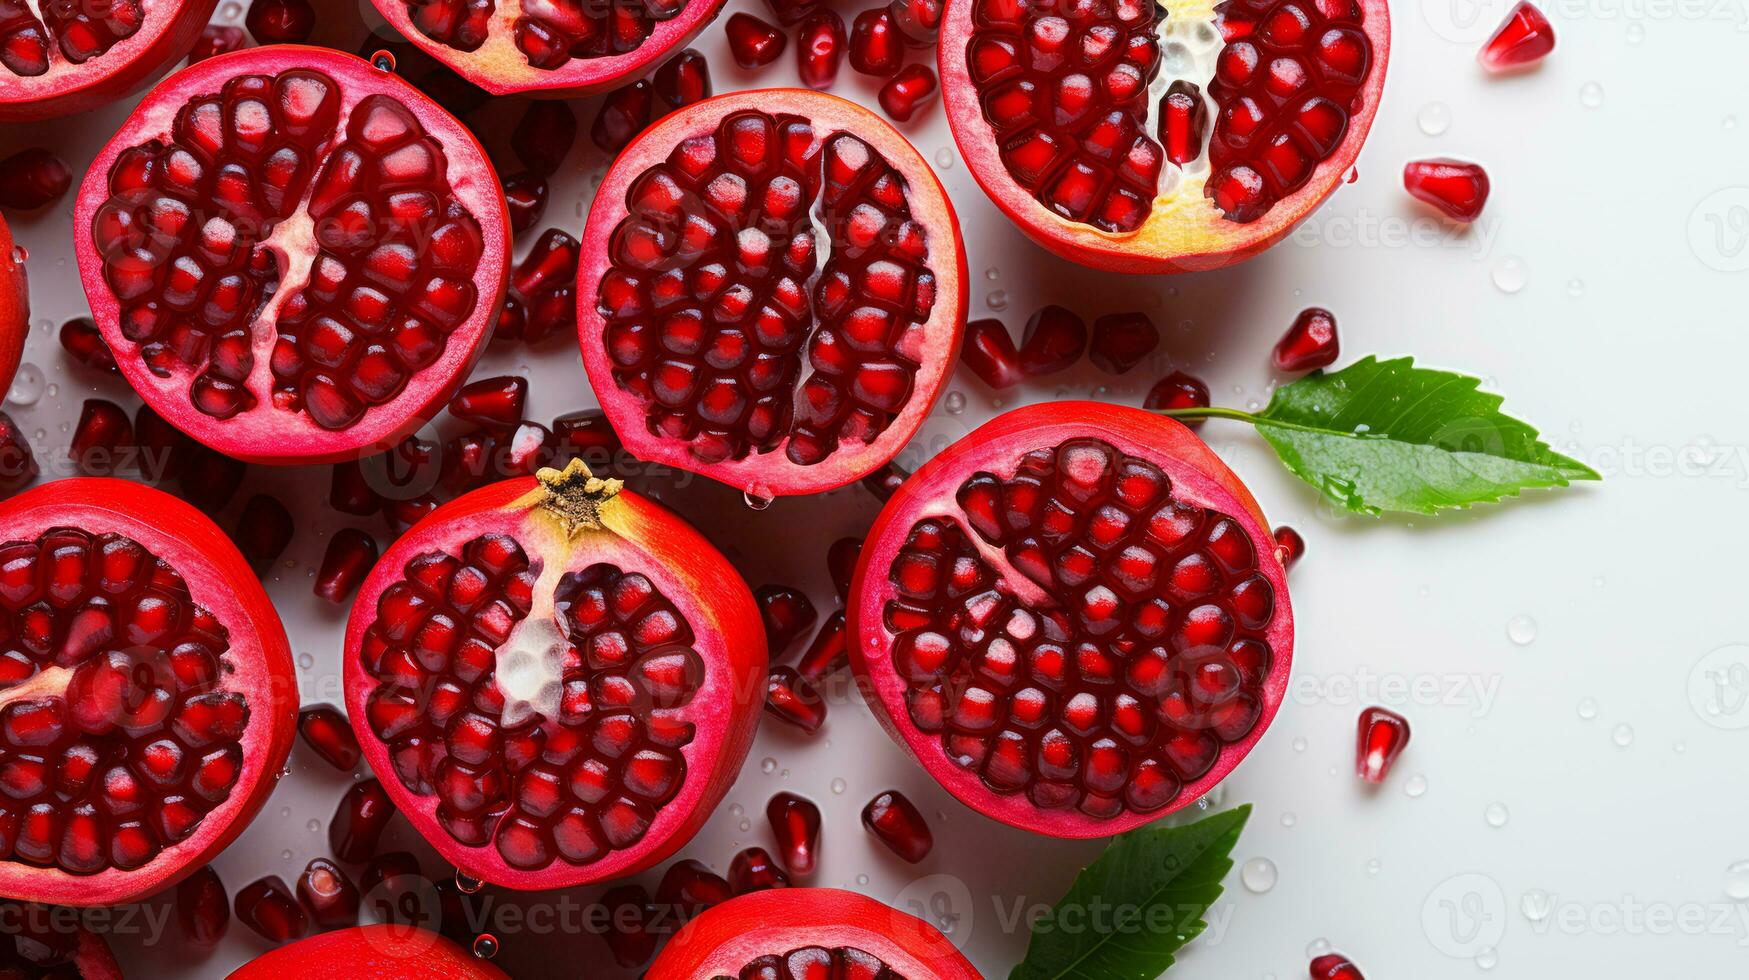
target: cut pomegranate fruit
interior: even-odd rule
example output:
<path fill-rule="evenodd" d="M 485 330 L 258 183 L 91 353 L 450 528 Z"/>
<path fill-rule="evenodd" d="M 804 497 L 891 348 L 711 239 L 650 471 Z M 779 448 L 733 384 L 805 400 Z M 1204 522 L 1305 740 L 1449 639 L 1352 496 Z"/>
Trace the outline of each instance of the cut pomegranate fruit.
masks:
<path fill-rule="evenodd" d="M 244 24 L 252 38 L 259 44 L 295 44 L 307 41 L 315 29 L 316 13 L 309 0 L 252 0 Z"/>
<path fill-rule="evenodd" d="M 885 78 L 897 74 L 903 66 L 906 54 L 904 42 L 893 23 L 892 16 L 886 8 L 878 7 L 862 11 L 854 18 L 849 46 L 849 60 L 853 69 L 862 74 Z"/>
<path fill-rule="evenodd" d="M 234 911 L 238 920 L 264 938 L 273 943 L 283 943 L 303 936 L 308 929 L 308 917 L 284 882 L 278 876 L 267 876 L 243 887 L 237 894 L 234 901 Z"/>
<path fill-rule="evenodd" d="M 1408 722 L 1401 714 L 1377 706 L 1364 709 L 1359 717 L 1357 729 L 1357 773 L 1366 783 L 1380 784 L 1409 741 L 1410 729 Z"/>
<path fill-rule="evenodd" d="M 1041 376 L 1059 372 L 1072 366 L 1080 360 L 1088 345 L 1088 330 L 1081 317 L 1060 306 L 1047 305 L 1029 318 L 1018 353 L 1020 368 L 1027 376 Z"/>
<path fill-rule="evenodd" d="M 4 398 L 11 385 L 20 362 L 25 339 L 29 328 L 29 298 L 25 265 L 26 257 L 24 250 L 15 244 L 5 218 L 0 215 L 0 400 Z"/>
<path fill-rule="evenodd" d="M 1160 334 L 1150 318 L 1143 312 L 1104 315 L 1093 321 L 1091 342 L 1089 348 L 1090 358 L 1097 367 L 1108 373 L 1121 375 L 1134 368 L 1156 350 L 1160 340 Z"/>
<path fill-rule="evenodd" d="M 576 289 L 579 245 L 570 235 L 556 229 L 548 229 L 536 242 L 535 246 L 517 267 L 511 280 L 508 298 L 495 330 L 494 338 L 538 344 L 553 335 L 568 334 L 574 329 L 577 308 Z"/>
<path fill-rule="evenodd" d="M 249 49 L 209 59 L 178 74 L 153 91 L 98 156 L 82 184 L 75 216 L 77 256 L 94 317 L 126 378 L 158 414 L 202 443 L 238 459 L 277 463 L 333 461 L 388 449 L 441 408 L 466 376 L 497 313 L 508 267 L 508 217 L 494 171 L 472 134 L 410 85 L 362 60 L 328 49 L 289 46 Z"/>
<path fill-rule="evenodd" d="M 318 705 L 302 709 L 299 715 L 298 728 L 306 743 L 322 758 L 335 768 L 343 772 L 349 772 L 355 768 L 360 757 L 360 751 L 355 735 L 342 714 L 329 705 Z"/>
<path fill-rule="evenodd" d="M 194 64 L 215 56 L 237 50 L 245 46 L 248 37 L 242 28 L 227 25 L 209 24 L 204 28 L 195 44 L 188 54 L 188 64 Z"/>
<path fill-rule="evenodd" d="M 0 411 L 0 497 L 9 496 L 31 484 L 40 472 L 27 438 L 14 421 L 4 413 Z"/>
<path fill-rule="evenodd" d="M 1018 384 L 1025 376 L 1019 362 L 1019 355 L 1005 325 L 993 317 L 969 321 L 966 327 L 964 344 L 961 351 L 961 361 L 986 384 L 998 390 Z"/>
<path fill-rule="evenodd" d="M 833 612 L 798 662 L 796 669 L 801 678 L 814 685 L 835 671 L 847 661 L 847 635 L 844 611 Z"/>
<path fill-rule="evenodd" d="M 641 460 L 697 472 L 762 498 L 822 491 L 859 479 L 893 458 L 926 417 L 957 355 L 966 296 L 965 259 L 951 205 L 924 160 L 890 125 L 844 100 L 800 88 L 719 96 L 672 115 L 643 134 L 616 160 L 594 201 L 577 279 L 592 285 L 578 295 L 578 334 L 595 392 L 627 449 Z M 828 241 L 817 240 L 816 219 L 827 229 Z"/>
<path fill-rule="evenodd" d="M 80 317 L 65 321 L 59 332 L 59 339 L 62 347 L 76 362 L 89 369 L 109 374 L 119 374 L 113 356 L 93 321 Z"/>
<path fill-rule="evenodd" d="M 1312 980 L 1364 980 L 1363 976 L 1353 963 L 1340 954 L 1332 953 L 1316 957 L 1310 962 L 1309 971 Z"/>
<path fill-rule="evenodd" d="M 509 980 L 506 974 L 449 939 L 438 934 L 400 924 L 372 924 L 326 932 L 284 945 L 253 959 L 229 975 L 228 980 L 285 980 L 289 977 L 352 977 L 385 980 L 404 978 L 441 978 L 445 980 Z"/>
<path fill-rule="evenodd" d="M 691 838 L 726 792 L 752 742 L 766 661 L 765 640 L 753 596 L 727 561 L 683 520 L 573 461 L 565 470 L 495 484 L 444 505 L 389 550 L 360 591 L 348 628 L 345 669 L 348 712 L 368 760 L 411 823 L 448 860 L 471 877 L 513 888 L 546 889 L 626 876 L 661 862 Z"/>
<path fill-rule="evenodd" d="M 811 88 L 821 90 L 830 88 L 836 80 L 845 51 L 847 41 L 844 21 L 835 11 L 824 10 L 810 15 L 797 29 L 797 50 L 798 72 L 804 84 Z"/>
<path fill-rule="evenodd" d="M 1295 373 L 1327 367 L 1339 357 L 1339 339 L 1335 317 L 1327 310 L 1315 306 L 1301 311 L 1273 349 L 1272 360 L 1277 371 Z"/>
<path fill-rule="evenodd" d="M 1305 554 L 1305 542 L 1302 536 L 1292 527 L 1285 525 L 1276 527 L 1273 533 L 1276 547 L 1276 553 L 1284 568 L 1290 568 Z"/>
<path fill-rule="evenodd" d="M 0 160 L 0 207 L 23 211 L 41 208 L 61 198 L 71 186 L 72 170 L 61 158 L 49 150 L 39 147 L 24 150 Z"/>
<path fill-rule="evenodd" d="M 764 585 L 754 591 L 754 598 L 759 607 L 768 643 L 771 660 L 776 660 L 816 621 L 817 613 L 810 599 L 803 593 L 791 587 L 775 585 Z"/>
<path fill-rule="evenodd" d="M 1490 191 L 1490 181 L 1484 169 L 1479 165 L 1447 158 L 1410 161 L 1405 165 L 1403 177 L 1405 189 L 1415 198 L 1431 205 L 1452 219 L 1465 223 L 1474 221 L 1484 208 Z"/>
<path fill-rule="evenodd" d="M 673 936 L 646 974 L 653 978 L 704 978 L 729 977 L 807 978 L 824 977 L 908 978 L 912 980 L 981 980 L 981 975 L 944 935 L 929 923 L 863 895 L 834 889 L 811 888 L 760 891 L 738 897 L 704 912 Z"/>
<path fill-rule="evenodd" d="M 936 96 L 938 85 L 935 71 L 923 64 L 912 64 L 902 69 L 885 83 L 879 91 L 878 98 L 883 111 L 892 119 L 902 122 L 911 120 L 919 110 L 933 103 Z"/>
<path fill-rule="evenodd" d="M 608 914 L 604 938 L 616 962 L 622 967 L 637 968 L 648 962 L 655 951 L 658 936 L 650 927 L 657 916 L 647 892 L 642 886 L 633 884 L 614 887 L 603 893 L 601 904 Z"/>
<path fill-rule="evenodd" d="M 1283 700 L 1292 652 L 1293 622 L 1285 580 L 1266 522 L 1245 486 L 1199 439 L 1178 423 L 1137 409 L 1091 402 L 1053 402 L 1012 411 L 979 428 L 924 465 L 887 503 L 868 535 L 849 611 L 851 659 L 878 719 L 939 783 L 971 808 L 1014 826 L 1060 837 L 1100 837 L 1122 832 L 1189 804 L 1220 782 L 1259 740 Z"/>
<path fill-rule="evenodd" d="M 374 857 L 382 835 L 396 810 L 395 804 L 379 779 L 368 779 L 354 785 L 344 794 L 328 827 L 329 843 L 336 858 L 350 864 L 361 864 Z M 359 733 L 355 724 L 355 735 Z"/>
<path fill-rule="evenodd" d="M 1211 395 L 1206 383 L 1182 371 L 1174 371 L 1164 377 L 1151 388 L 1145 398 L 1143 408 L 1151 410 L 1200 408 L 1210 407 Z M 1186 424 L 1193 427 L 1201 424 L 1199 419 Z"/>
<path fill-rule="evenodd" d="M 781 30 L 757 17 L 740 11 L 731 16 L 727 22 L 725 29 L 732 56 L 739 67 L 750 71 L 773 63 L 781 54 L 787 43 L 787 37 Z"/>
<path fill-rule="evenodd" d="M 530 103 L 511 136 L 511 147 L 518 160 L 531 171 L 545 177 L 553 176 L 570 152 L 577 135 L 577 118 L 568 105 L 560 101 L 541 100 Z"/>
<path fill-rule="evenodd" d="M 734 894 L 741 895 L 767 890 L 788 888 L 790 884 L 787 875 L 770 854 L 760 847 L 749 847 L 737 853 L 731 862 L 728 879 Z"/>
<path fill-rule="evenodd" d="M 1131 272 L 1173 272 L 1217 267 L 1247 258 L 1277 242 L 1331 193 L 1352 166 L 1377 112 L 1389 54 L 1389 14 L 1385 0 L 1224 0 L 1216 4 L 1118 2 L 1106 5 L 1037 6 L 1010 0 L 968 0 L 947 6 L 938 53 L 947 112 L 961 154 L 984 191 L 1026 234 L 1057 255 L 1094 267 Z M 1212 116 L 1211 132 L 1205 145 L 1202 120 Z M 1160 113 L 1157 142 L 1149 113 Z"/>
<path fill-rule="evenodd" d="M 1528 0 L 1520 0 L 1478 53 L 1478 61 L 1490 72 L 1503 72 L 1527 68 L 1539 62 L 1551 52 L 1556 42 L 1552 26 L 1544 14 Z"/>
<path fill-rule="evenodd" d="M 787 792 L 774 795 L 768 803 L 766 813 L 779 849 L 784 866 L 791 875 L 802 877 L 810 876 L 817 866 L 822 820 L 818 806 L 806 798 Z"/>
<path fill-rule="evenodd" d="M 866 829 L 902 859 L 913 864 L 921 862 L 933 848 L 933 835 L 924 818 L 911 801 L 897 790 L 880 793 L 863 808 L 862 821 Z"/>
<path fill-rule="evenodd" d="M 299 879 L 297 888 L 299 897 L 320 930 L 343 928 L 357 924 L 361 896 L 357 887 L 339 866 L 324 858 L 316 858 L 309 863 Z"/>
<path fill-rule="evenodd" d="M 48 119 L 111 105 L 155 78 L 189 53 L 211 16 L 218 0 L 117 0 L 101 4 L 26 3 L 10 0 L 0 6 L 0 123 Z"/>
<path fill-rule="evenodd" d="M 209 864 L 200 868 L 176 885 L 175 900 L 178 919 L 184 940 L 195 946 L 204 948 L 216 945 L 227 931 L 231 916 L 229 899 L 221 880 Z"/>
<path fill-rule="evenodd" d="M 379 553 L 378 545 L 372 536 L 355 528 L 341 528 L 331 539 L 314 583 L 314 594 L 336 605 L 348 600 L 360 585 L 377 560 Z"/>
<path fill-rule="evenodd" d="M 0 908 L 7 920 L 6 929 L 0 935 L 0 974 L 8 978 L 52 980 L 120 980 L 122 972 L 103 938 L 69 917 L 66 909 L 43 905 L 6 902 Z"/>

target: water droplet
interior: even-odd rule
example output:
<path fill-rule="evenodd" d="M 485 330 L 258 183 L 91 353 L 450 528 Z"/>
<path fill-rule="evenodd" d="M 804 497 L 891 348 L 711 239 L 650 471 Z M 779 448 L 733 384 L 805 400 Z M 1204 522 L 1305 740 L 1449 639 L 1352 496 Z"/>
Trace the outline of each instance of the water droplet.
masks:
<path fill-rule="evenodd" d="M 847 784 L 845 780 L 841 778 L 836 778 L 831 781 L 830 788 L 831 792 L 835 795 L 842 795 L 847 789 Z"/>
<path fill-rule="evenodd" d="M 282 861 L 290 861 L 293 857 L 293 853 L 289 848 L 281 851 L 280 856 Z"/>
<path fill-rule="evenodd" d="M 1749 859 L 1732 863 L 1726 869 L 1724 881 L 1724 893 L 1734 901 L 1749 901 Z"/>
<path fill-rule="evenodd" d="M 739 817 L 743 816 L 746 813 L 744 807 L 738 803 L 730 805 L 729 811 L 732 816 Z"/>
<path fill-rule="evenodd" d="M 20 365 L 5 400 L 22 407 L 28 407 L 36 404 L 42 396 L 44 388 L 44 375 L 40 368 L 28 360 Z"/>
<path fill-rule="evenodd" d="M 1587 697 L 1580 700 L 1577 705 L 1576 710 L 1580 719 L 1588 721 L 1596 718 L 1598 713 L 1598 705 L 1595 699 Z"/>
<path fill-rule="evenodd" d="M 744 503 L 749 509 L 757 512 L 767 510 L 771 505 L 774 499 L 767 493 L 758 492 L 761 488 L 749 488 L 743 492 Z"/>
<path fill-rule="evenodd" d="M 1446 103 L 1435 101 L 1422 106 L 1417 116 L 1418 125 L 1422 132 L 1429 136 L 1438 136 L 1443 134 L 1449 129 L 1452 119 L 1451 109 Z"/>
<path fill-rule="evenodd" d="M 474 894 L 479 892 L 483 886 L 482 880 L 466 874 L 458 869 L 455 874 L 454 881 L 458 890 L 465 894 Z"/>
<path fill-rule="evenodd" d="M 770 774 L 776 771 L 778 761 L 771 757 L 766 757 L 761 762 L 761 769 L 763 773 Z"/>
<path fill-rule="evenodd" d="M 749 831 L 751 827 L 751 820 L 744 819 L 740 821 L 738 826 L 740 831 L 745 832 Z"/>
<path fill-rule="evenodd" d="M 1597 82 L 1587 82 L 1581 87 L 1579 95 L 1581 104 L 1587 108 L 1597 108 L 1602 104 L 1604 95 L 1603 87 Z"/>
<path fill-rule="evenodd" d="M 1634 731 L 1631 725 L 1622 722 L 1614 728 L 1611 736 L 1614 743 L 1619 747 L 1628 747 L 1634 739 Z"/>
<path fill-rule="evenodd" d="M 1418 798 L 1424 795 L 1428 789 L 1428 781 L 1424 775 L 1417 773 L 1407 778 L 1404 783 L 1404 793 L 1411 798 Z"/>
<path fill-rule="evenodd" d="M 867 886 L 870 882 L 870 876 L 865 873 L 863 874 L 859 874 L 856 878 L 856 883 L 860 886 Z"/>
<path fill-rule="evenodd" d="M 370 58 L 371 64 L 378 70 L 391 73 L 395 71 L 397 65 L 395 55 L 385 49 L 379 49 L 372 54 Z"/>
<path fill-rule="evenodd" d="M 1330 952 L 1332 948 L 1327 938 L 1319 937 L 1310 942 L 1306 948 L 1305 954 L 1308 959 L 1314 959 Z"/>
<path fill-rule="evenodd" d="M 1276 866 L 1268 858 L 1256 857 L 1246 861 L 1241 869 L 1241 882 L 1247 890 L 1259 894 L 1266 893 L 1272 889 L 1276 883 L 1278 875 Z"/>
<path fill-rule="evenodd" d="M 1005 290 L 998 289 L 990 292 L 986 298 L 986 304 L 988 308 L 994 311 L 1000 311 L 1006 309 L 1008 302 L 1007 294 Z"/>
<path fill-rule="evenodd" d="M 1297 752 L 1303 752 L 1307 750 L 1308 743 L 1305 737 L 1296 737 L 1292 743 L 1292 748 Z"/>
<path fill-rule="evenodd" d="M 281 819 L 288 818 L 293 814 L 290 806 L 282 806 L 280 810 Z"/>
<path fill-rule="evenodd" d="M 1537 625 L 1534 619 L 1527 615 L 1520 614 L 1509 620 L 1506 627 L 1508 638 L 1515 644 L 1521 646 L 1527 646 L 1535 640 L 1537 633 Z"/>
<path fill-rule="evenodd" d="M 306 827 L 309 832 L 314 833 L 320 832 L 322 826 L 319 820 L 313 819 L 307 821 Z"/>
<path fill-rule="evenodd" d="M 1281 816 L 1281 822 L 1283 827 L 1290 828 L 1297 824 L 1297 815 L 1293 812 L 1284 812 Z"/>
<path fill-rule="evenodd" d="M 499 944 L 496 938 L 488 933 L 482 933 L 475 938 L 471 947 L 473 955 L 482 959 L 492 959 L 497 953 L 499 949 Z"/>
<path fill-rule="evenodd" d="M 1734 128 L 1736 124 L 1736 119 L 1735 115 L 1727 115 L 1722 121 L 1723 128 L 1728 129 Z"/>
<path fill-rule="evenodd" d="M 955 415 L 961 414 L 965 410 L 966 398 L 962 392 L 955 390 L 948 393 L 945 399 L 945 409 L 948 414 Z"/>
<path fill-rule="evenodd" d="M 27 262 L 29 255 L 27 248 L 21 244 L 15 244 L 11 252 L 11 260 L 14 265 L 22 265 Z"/>
<path fill-rule="evenodd" d="M 1367 861 L 1365 867 L 1366 871 L 1369 876 L 1377 876 L 1380 872 L 1382 866 L 1379 859 L 1375 858 Z"/>
<path fill-rule="evenodd" d="M 1000 272 L 998 268 L 994 266 L 990 266 L 985 271 L 985 276 L 988 280 L 993 281 L 997 280 L 1000 276 Z"/>
<path fill-rule="evenodd" d="M 1491 970 L 1498 965 L 1498 955 L 1494 947 L 1485 947 L 1476 953 L 1475 962 L 1480 969 Z"/>
<path fill-rule="evenodd" d="M 1644 26 L 1641 22 L 1635 21 L 1628 24 L 1625 32 L 1627 40 L 1633 44 L 1638 44 L 1644 41 L 1645 37 L 1645 30 Z"/>
<path fill-rule="evenodd" d="M 306 670 L 311 669 L 314 665 L 314 656 L 307 652 L 299 655 L 298 661 L 301 668 Z"/>
<path fill-rule="evenodd" d="M 935 162 L 938 169 L 944 171 L 951 170 L 954 164 L 954 156 L 952 150 L 946 147 L 939 148 L 935 155 Z"/>
<path fill-rule="evenodd" d="M 1503 804 L 1497 802 L 1489 805 L 1484 812 L 1484 818 L 1488 825 L 1495 828 L 1505 827 L 1509 820 L 1509 812 L 1507 807 Z"/>
<path fill-rule="evenodd" d="M 1529 889 L 1521 896 L 1520 909 L 1525 918 L 1533 922 L 1539 922 L 1545 920 L 1552 914 L 1554 902 L 1549 893 L 1541 889 Z"/>
<path fill-rule="evenodd" d="M 1516 256 L 1507 256 L 1494 266 L 1492 273 L 1493 282 L 1498 289 L 1507 294 L 1515 294 L 1524 288 L 1528 280 L 1528 268 L 1524 260 Z"/>
<path fill-rule="evenodd" d="M 220 8 L 218 12 L 220 18 L 227 21 L 234 20 L 243 15 L 243 9 L 241 4 L 227 0 Z"/>

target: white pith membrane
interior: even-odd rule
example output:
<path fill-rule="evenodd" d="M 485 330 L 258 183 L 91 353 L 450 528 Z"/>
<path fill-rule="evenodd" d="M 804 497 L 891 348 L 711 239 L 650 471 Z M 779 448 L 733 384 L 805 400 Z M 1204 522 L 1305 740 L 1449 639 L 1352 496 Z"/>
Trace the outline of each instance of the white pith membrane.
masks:
<path fill-rule="evenodd" d="M 44 79 L 75 68 L 101 56 L 120 43 L 140 34 L 146 23 L 160 9 L 174 6 L 167 0 L 109 0 L 102 4 L 70 3 L 60 0 L 0 0 L 0 79 Z"/>
<path fill-rule="evenodd" d="M 734 976 L 719 973 L 711 980 L 830 980 L 908 980 L 905 976 L 890 968 L 879 957 L 858 948 L 849 946 L 832 947 L 806 946 L 780 953 L 763 955 L 751 961 Z"/>
<path fill-rule="evenodd" d="M 1213 121 L 1218 109 L 1208 91 L 1215 69 L 1215 62 L 1224 46 L 1211 9 L 1201 15 L 1182 9 L 1175 15 L 1169 15 L 1161 4 L 1163 21 L 1160 31 L 1160 71 L 1148 86 L 1149 124 L 1151 132 L 1158 123 L 1157 115 L 1163 99 L 1174 81 L 1185 81 L 1196 86 L 1207 120 Z M 1210 170 L 1208 151 L 1213 128 L 1212 122 L 1202 128 L 1199 151 L 1194 159 L 1181 166 L 1166 159 L 1162 169 L 1152 213 L 1158 215 L 1180 208 L 1207 208 L 1209 204 L 1203 192 Z"/>
<path fill-rule="evenodd" d="M 689 0 L 618 0 L 608 3 L 573 0 L 388 0 L 404 7 L 411 23 L 422 35 L 447 47 L 488 61 L 509 60 L 543 71 L 555 70 L 575 59 L 597 59 L 629 54 L 643 45 L 662 23 L 682 15 Z"/>

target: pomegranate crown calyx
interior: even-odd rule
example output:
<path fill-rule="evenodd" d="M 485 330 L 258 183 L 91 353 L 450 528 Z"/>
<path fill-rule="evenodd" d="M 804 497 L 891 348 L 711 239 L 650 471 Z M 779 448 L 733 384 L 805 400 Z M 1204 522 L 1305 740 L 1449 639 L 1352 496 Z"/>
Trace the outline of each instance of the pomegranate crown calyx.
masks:
<path fill-rule="evenodd" d="M 615 497 L 624 486 L 624 480 L 596 478 L 582 459 L 574 459 L 562 470 L 549 467 L 540 469 L 536 475 L 542 489 L 540 506 L 557 518 L 568 536 L 574 537 L 583 529 L 597 530 L 603 527 L 600 513 L 602 506 Z"/>

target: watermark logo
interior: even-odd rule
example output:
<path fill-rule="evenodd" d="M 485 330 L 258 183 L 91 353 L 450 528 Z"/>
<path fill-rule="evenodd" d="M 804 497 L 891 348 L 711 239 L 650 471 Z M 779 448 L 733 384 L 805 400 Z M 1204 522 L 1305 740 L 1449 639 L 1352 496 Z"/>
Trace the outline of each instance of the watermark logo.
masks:
<path fill-rule="evenodd" d="M 1687 233 L 1690 250 L 1705 266 L 1716 271 L 1736 273 L 1749 270 L 1749 187 L 1730 187 L 1715 192 L 1700 201 L 1691 212 L 1688 220 Z"/>
<path fill-rule="evenodd" d="M 1464 873 L 1445 879 L 1430 892 L 1422 907 L 1422 926 L 1428 941 L 1441 953 L 1455 958 L 1472 959 L 1484 951 L 1497 946 L 1505 932 L 1507 917 L 1505 896 L 1499 884 L 1488 876 L 1477 873 Z"/>
<path fill-rule="evenodd" d="M 1698 660 L 1690 672 L 1688 680 L 1688 700 L 1696 714 L 1708 724 L 1720 729 L 1739 730 L 1749 727 L 1749 645 L 1731 644 L 1716 648 Z"/>
<path fill-rule="evenodd" d="M 969 942 L 975 928 L 975 901 L 965 881 L 950 874 L 934 874 L 915 880 L 898 893 L 893 902 L 895 907 L 935 926 L 957 946 L 962 948 Z"/>

